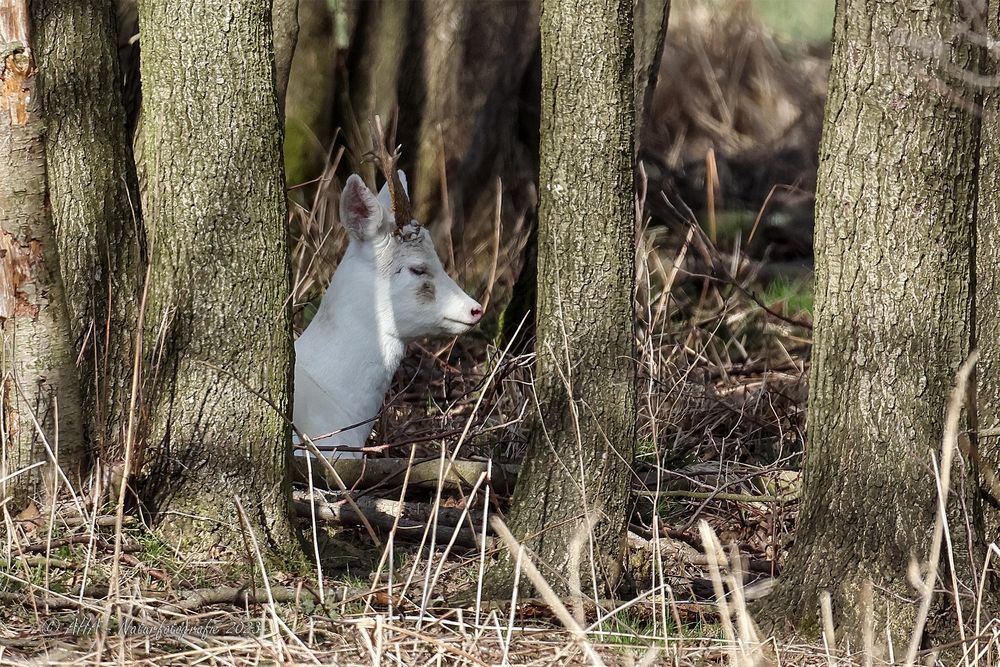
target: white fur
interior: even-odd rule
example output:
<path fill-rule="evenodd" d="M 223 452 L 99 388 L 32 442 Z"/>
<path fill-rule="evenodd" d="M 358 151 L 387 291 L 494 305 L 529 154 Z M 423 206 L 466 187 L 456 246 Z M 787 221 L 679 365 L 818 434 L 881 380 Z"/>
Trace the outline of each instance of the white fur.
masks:
<path fill-rule="evenodd" d="M 297 428 L 318 444 L 363 447 L 372 429 L 371 420 L 377 415 L 408 341 L 427 336 L 458 335 L 475 325 L 481 317 L 481 306 L 469 296 L 445 273 L 427 230 L 421 228 L 415 240 L 403 241 L 392 233 L 395 223 L 385 187 L 376 199 L 356 174 L 349 178 L 341 198 L 340 218 L 350 235 L 350 243 L 313 320 L 296 343 L 296 357 L 293 420 Z M 358 453 L 340 452 L 340 457 L 360 457 Z M 435 298 L 428 300 L 428 283 L 432 285 Z M 398 172 L 405 189 L 405 176 Z"/>

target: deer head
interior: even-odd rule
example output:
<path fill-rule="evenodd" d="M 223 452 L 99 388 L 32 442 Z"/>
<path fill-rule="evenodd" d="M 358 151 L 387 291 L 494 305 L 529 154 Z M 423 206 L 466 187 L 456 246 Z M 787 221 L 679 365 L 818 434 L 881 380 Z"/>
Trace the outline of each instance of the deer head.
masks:
<path fill-rule="evenodd" d="M 350 237 L 348 250 L 337 271 L 331 288 L 342 289 L 341 283 L 354 283 L 351 292 L 371 295 L 382 332 L 405 341 L 427 336 L 462 334 L 476 324 L 482 316 L 481 305 L 466 294 L 445 271 L 438 257 L 429 232 L 412 218 L 402 223 L 397 215 L 410 213 L 405 175 L 399 170 L 376 197 L 356 174 L 348 179 L 340 199 L 340 218 Z M 397 189 L 397 201 L 392 200 L 393 180 Z M 351 309 L 365 307 L 359 303 Z"/>

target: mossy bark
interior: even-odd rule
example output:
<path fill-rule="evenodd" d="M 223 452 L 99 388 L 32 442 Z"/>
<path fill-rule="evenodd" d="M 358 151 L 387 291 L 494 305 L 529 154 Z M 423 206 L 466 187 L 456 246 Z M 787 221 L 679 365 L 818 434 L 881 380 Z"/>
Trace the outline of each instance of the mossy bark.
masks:
<path fill-rule="evenodd" d="M 911 558 L 926 563 L 938 498 L 931 463 L 941 446 L 945 411 L 957 369 L 969 352 L 971 335 L 971 249 L 975 196 L 975 159 L 979 122 L 962 98 L 963 85 L 946 77 L 945 68 L 969 69 L 977 64 L 974 51 L 951 37 L 957 16 L 953 1 L 931 0 L 908 4 L 846 0 L 838 2 L 827 106 L 818 177 L 815 238 L 816 291 L 803 504 L 789 564 L 762 608 L 761 619 L 817 630 L 820 592 L 831 592 L 837 635 L 861 646 L 866 620 L 861 595 L 867 581 L 874 583 L 873 622 L 880 643 L 888 632 L 898 651 L 908 644 L 916 611 L 914 590 L 906 581 Z M 964 519 L 951 521 L 956 565 L 964 569 L 969 561 Z M 949 596 L 938 596 L 939 611 L 945 611 Z M 973 581 L 963 570 L 960 581 Z"/>
<path fill-rule="evenodd" d="M 545 0 L 541 15 L 542 53 L 541 194 L 538 240 L 537 370 L 535 386 L 540 411 L 515 491 L 510 519 L 511 530 L 531 551 L 531 556 L 558 592 L 573 593 L 576 580 L 585 596 L 614 589 L 621 574 L 636 420 L 633 349 L 634 238 L 632 0 Z M 509 582 L 511 559 L 503 561 L 497 583 Z"/>
<path fill-rule="evenodd" d="M 112 1 L 41 0 L 33 4 L 33 21 L 38 47 L 36 52 L 47 121 L 46 152 L 51 209 L 57 236 L 60 266 L 71 316 L 72 331 L 81 362 L 79 366 L 91 446 L 105 464 L 116 468 L 124 459 L 140 282 L 144 270 L 139 251 L 140 223 L 130 142 L 127 138 Z"/>
<path fill-rule="evenodd" d="M 197 547 L 244 542 L 234 497 L 239 497 L 260 540 L 282 550 L 291 547 L 289 414 L 292 353 L 289 299 L 290 284 L 284 186 L 281 165 L 281 133 L 273 75 L 270 1 L 256 0 L 236 4 L 223 0 L 172 2 L 149 0 L 139 3 L 142 32 L 141 70 L 145 121 L 141 130 L 148 175 L 145 215 L 151 264 L 145 329 L 148 424 L 148 438 L 141 492 L 167 534 Z"/>
<path fill-rule="evenodd" d="M 26 2 L 0 2 L 0 328 L 2 332 L 2 376 L 0 386 L 0 501 L 7 501 L 6 510 L 16 510 L 54 488 L 56 460 L 72 483 L 76 482 L 84 451 L 79 385 L 74 364 L 76 358 L 59 267 L 55 229 L 47 206 L 43 98 L 38 92 L 27 25 Z M 47 463 L 26 473 L 20 471 L 37 462 Z"/>

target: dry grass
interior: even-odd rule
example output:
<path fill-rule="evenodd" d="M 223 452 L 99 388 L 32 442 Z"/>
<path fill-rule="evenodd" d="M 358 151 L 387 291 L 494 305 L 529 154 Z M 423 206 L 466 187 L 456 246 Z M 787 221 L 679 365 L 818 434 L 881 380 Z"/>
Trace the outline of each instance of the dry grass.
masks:
<path fill-rule="evenodd" d="M 800 123 L 811 123 L 817 112 L 821 115 L 825 96 L 827 63 L 825 58 L 798 53 L 788 56 L 757 18 L 749 0 L 735 0 L 731 2 L 684 2 L 671 7 L 670 30 L 652 110 L 652 117 L 646 142 L 650 149 L 661 153 L 667 166 L 674 168 L 703 160 L 708 150 L 732 156 L 751 151 L 761 151 L 777 143 L 786 142 Z"/>

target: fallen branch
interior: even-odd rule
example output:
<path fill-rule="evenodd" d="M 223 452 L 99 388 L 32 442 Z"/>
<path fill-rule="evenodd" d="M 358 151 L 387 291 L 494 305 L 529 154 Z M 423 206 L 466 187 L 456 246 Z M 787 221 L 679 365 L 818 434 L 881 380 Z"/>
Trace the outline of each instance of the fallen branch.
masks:
<path fill-rule="evenodd" d="M 270 599 L 267 590 L 263 587 L 238 587 L 222 586 L 195 590 L 187 592 L 187 596 L 179 602 L 168 604 L 162 610 L 180 613 L 195 611 L 207 606 L 219 604 L 227 604 L 240 607 L 268 603 L 272 598 L 275 603 L 298 603 L 302 601 L 320 602 L 318 594 L 306 587 L 270 587 Z M 326 602 L 340 602 L 372 596 L 374 605 L 388 606 L 390 600 L 388 594 L 382 591 L 373 593 L 367 588 L 339 587 L 326 592 L 324 597 Z"/>
<path fill-rule="evenodd" d="M 0 602 L 7 604 L 19 604 L 26 607 L 35 607 L 54 610 L 88 608 L 96 605 L 107 597 L 108 586 L 96 586 L 85 589 L 81 597 L 71 593 L 59 594 L 43 591 L 0 591 Z"/>
<path fill-rule="evenodd" d="M 19 558 L 15 555 L 10 562 L 16 561 L 29 567 L 45 567 L 68 570 L 74 570 L 77 564 L 67 560 L 55 558 L 47 558 L 43 556 L 24 556 Z"/>
<path fill-rule="evenodd" d="M 165 597 L 168 593 L 157 591 L 143 592 L 140 599 L 164 603 L 158 610 L 162 613 L 189 613 L 210 605 L 225 604 L 242 607 L 270 602 L 265 588 L 221 586 L 209 588 L 176 591 L 186 596 L 175 602 L 166 602 Z M 85 589 L 82 596 L 68 593 L 46 595 L 44 591 L 0 591 L 0 603 L 22 605 L 28 607 L 35 606 L 52 610 L 86 608 L 97 606 L 108 598 L 108 586 L 95 586 Z M 400 600 L 390 598 L 385 591 L 372 591 L 368 588 L 354 588 L 345 586 L 328 590 L 325 595 L 325 603 L 337 603 L 357 600 L 370 599 L 372 604 L 379 607 L 402 606 Z M 301 601 L 319 602 L 319 595 L 306 587 L 271 587 L 271 599 L 278 603 L 297 603 Z"/>
<path fill-rule="evenodd" d="M 76 535 L 68 537 L 25 546 L 22 550 L 25 553 L 44 553 L 65 546 L 80 544 L 87 545 L 92 543 L 97 551 L 114 551 L 114 544 L 107 541 L 101 538 L 96 538 L 89 535 Z M 121 551 L 126 553 L 142 551 L 140 545 L 124 545 Z"/>
<path fill-rule="evenodd" d="M 337 473 L 348 488 L 354 490 L 371 488 L 376 486 L 387 487 L 397 486 L 401 483 L 410 460 L 406 458 L 359 459 L 345 459 L 341 458 L 331 462 Z M 441 487 L 447 490 L 459 490 L 471 488 L 480 475 L 487 471 L 487 463 L 480 461 L 456 460 L 451 464 Z M 414 463 L 410 471 L 409 487 L 437 489 L 440 481 L 440 458 Z M 508 464 L 492 464 L 490 486 L 497 494 L 508 495 L 513 491 L 519 466 Z M 320 466 L 313 465 L 313 481 L 335 488 L 336 484 L 327 471 Z M 297 456 L 294 462 L 297 481 L 308 483 L 308 474 L 305 459 Z"/>
<path fill-rule="evenodd" d="M 329 502 L 321 498 L 310 498 L 308 494 L 296 492 L 294 496 L 294 507 L 299 516 L 310 517 L 315 510 L 317 520 L 351 526 L 363 526 L 362 515 L 372 525 L 388 533 L 396 526 L 396 537 L 419 541 L 432 517 L 429 504 L 399 502 L 387 499 L 363 497 L 355 498 L 357 510 L 346 501 Z M 456 545 L 468 548 L 478 548 L 478 537 L 471 526 L 475 524 L 474 514 L 470 513 L 471 522 L 458 527 L 457 523 L 461 512 L 453 509 L 442 509 L 438 512 L 436 529 L 439 540 L 449 541 L 457 530 Z"/>
<path fill-rule="evenodd" d="M 90 518 L 78 515 L 68 515 L 70 516 L 56 517 L 63 522 L 65 526 L 70 527 L 88 526 L 91 522 Z M 116 524 L 117 517 L 113 515 L 102 515 L 93 519 L 93 525 L 99 527 L 114 527 Z M 139 522 L 133 517 L 124 517 L 123 525 L 128 526 L 134 526 Z"/>

